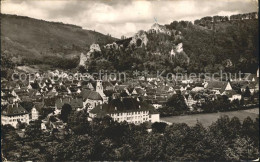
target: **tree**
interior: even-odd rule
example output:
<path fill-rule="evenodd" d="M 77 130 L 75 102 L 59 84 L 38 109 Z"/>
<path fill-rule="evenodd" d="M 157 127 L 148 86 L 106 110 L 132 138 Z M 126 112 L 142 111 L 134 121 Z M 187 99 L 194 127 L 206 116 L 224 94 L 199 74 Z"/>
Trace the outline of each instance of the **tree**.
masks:
<path fill-rule="evenodd" d="M 172 107 L 175 109 L 173 110 L 180 111 L 187 111 L 188 109 L 187 104 L 186 106 L 185 100 L 183 95 L 180 94 L 182 93 L 176 93 L 178 94 L 174 94 L 172 97 L 171 96 L 168 100 L 166 104 L 168 107 Z"/>
<path fill-rule="evenodd" d="M 230 130 L 230 137 L 234 139 L 235 138 L 239 136 L 241 132 L 241 123 L 238 117 L 235 117 L 231 118 L 231 119 L 228 125 Z"/>
<path fill-rule="evenodd" d="M 255 128 L 255 125 L 253 120 L 249 117 L 245 118 L 242 125 L 242 129 L 241 131 L 242 137 L 249 137 L 255 140 L 256 142 L 256 138 L 260 138 L 258 137 L 259 133 L 259 132 L 256 131 L 259 130 Z"/>
<path fill-rule="evenodd" d="M 85 67 L 81 65 L 78 67 L 79 72 L 82 73 L 86 73 L 87 71 Z"/>
<path fill-rule="evenodd" d="M 36 121 L 30 122 L 30 123 L 25 129 L 25 136 L 30 139 L 37 139 L 42 135 L 41 126 L 41 121 L 37 120 Z"/>
<path fill-rule="evenodd" d="M 19 129 L 25 129 L 27 125 L 27 123 L 22 123 L 19 119 L 16 127 Z"/>
<path fill-rule="evenodd" d="M 235 139 L 234 146 L 232 148 L 228 148 L 226 151 L 227 160 L 234 160 L 238 161 L 243 160 L 254 160 L 258 158 L 259 152 L 257 147 L 255 147 L 253 141 L 249 138 L 248 138 L 239 137 Z"/>
<path fill-rule="evenodd" d="M 247 86 L 243 95 L 245 97 L 250 97 L 251 95 L 251 93 L 249 87 Z"/>
<path fill-rule="evenodd" d="M 164 133 L 165 127 L 166 129 L 167 124 L 163 122 L 156 122 L 152 124 L 152 131 L 155 133 Z"/>
<path fill-rule="evenodd" d="M 70 114 L 72 110 L 71 106 L 69 104 L 65 104 L 62 106 L 61 115 L 60 113 L 60 118 L 63 122 L 67 123 L 68 121 L 68 117 Z"/>

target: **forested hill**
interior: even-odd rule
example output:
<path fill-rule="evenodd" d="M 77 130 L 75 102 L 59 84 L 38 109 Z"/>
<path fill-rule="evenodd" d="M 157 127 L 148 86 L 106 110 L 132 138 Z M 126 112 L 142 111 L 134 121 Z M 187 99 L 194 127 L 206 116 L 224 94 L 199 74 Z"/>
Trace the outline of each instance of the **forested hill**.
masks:
<path fill-rule="evenodd" d="M 12 15 L 1 14 L 1 52 L 7 55 L 12 58 L 15 63 L 28 63 L 57 64 L 55 63 L 47 62 L 51 60 L 46 58 L 52 58 L 52 60 L 58 59 L 67 58 L 79 57 L 81 52 L 86 52 L 89 48 L 92 43 L 106 44 L 115 41 L 116 39 L 106 35 L 93 31 L 89 30 L 85 30 L 80 27 L 75 25 L 65 24 L 57 22 L 50 22 L 42 20 L 39 20 L 27 17 Z"/>
<path fill-rule="evenodd" d="M 250 72 L 255 73 L 258 67 L 259 47 L 258 22 L 257 13 L 249 13 L 243 14 L 233 15 L 229 17 L 225 16 L 221 16 L 205 17 L 195 21 L 193 25 L 191 22 L 183 21 L 179 22 L 175 21 L 170 24 L 165 26 L 169 29 L 173 29 L 181 31 L 183 36 L 183 47 L 185 51 L 190 58 L 189 71 L 198 72 L 204 71 L 207 72 L 213 72 L 222 69 L 233 72 L 237 72 L 240 70 L 246 72 Z"/>
<path fill-rule="evenodd" d="M 166 70 L 166 72 L 197 72 L 195 73 L 208 72 L 210 73 L 223 71 L 227 72 L 238 73 L 239 71 L 246 72 L 256 73 L 258 66 L 258 20 L 256 13 L 233 15 L 230 18 L 218 16 L 202 18 L 194 23 L 186 21 L 174 21 L 167 25 L 154 24 L 148 31 L 138 31 L 133 37 L 114 42 L 113 44 L 108 44 L 103 48 L 102 46 L 100 54 L 94 53 L 91 59 L 86 62 L 86 67 L 91 71 L 96 71 L 100 69 L 127 71 L 139 70 L 140 71 L 146 70 L 156 72 L 157 70 L 161 71 Z"/>
<path fill-rule="evenodd" d="M 153 71 L 160 70 L 165 70 L 169 72 L 219 72 L 219 70 L 230 72 L 238 72 L 238 71 L 255 73 L 258 67 L 258 22 L 257 13 L 231 15 L 230 18 L 218 16 L 201 18 L 193 23 L 186 21 L 174 21 L 167 25 L 151 24 L 151 29 L 147 31 L 139 31 L 132 37 L 119 40 L 93 31 L 85 30 L 78 26 L 39 20 L 26 17 L 10 15 L 1 15 L 1 55 L 11 59 L 13 63 L 22 65 L 31 64 L 46 64 L 56 68 L 71 69 L 75 69 L 79 64 L 80 56 L 89 55 L 83 58 L 87 60 L 85 63 L 87 70 L 95 72 L 100 69 L 124 71 L 143 70 Z M 91 53 L 89 49 L 92 43 L 100 45 L 100 52 Z"/>

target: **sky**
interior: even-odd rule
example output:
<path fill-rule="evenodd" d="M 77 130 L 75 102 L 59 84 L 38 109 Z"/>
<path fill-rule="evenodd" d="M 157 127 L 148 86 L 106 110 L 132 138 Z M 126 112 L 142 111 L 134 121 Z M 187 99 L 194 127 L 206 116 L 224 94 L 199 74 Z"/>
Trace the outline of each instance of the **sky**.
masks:
<path fill-rule="evenodd" d="M 147 30 L 156 22 L 160 24 L 169 24 L 173 21 L 187 20 L 192 21 L 206 16 L 223 15 L 228 16 L 233 14 L 253 12 L 258 11 L 258 0 L 94 0 L 26 0 L 2 0 L 1 5 L 1 12 L 7 14 L 13 14 L 51 21 L 56 21 L 65 23 L 78 25 L 88 30 L 94 30 L 106 34 L 110 34 L 114 37 L 120 38 L 123 35 L 129 37 L 136 33 L 139 30 Z"/>

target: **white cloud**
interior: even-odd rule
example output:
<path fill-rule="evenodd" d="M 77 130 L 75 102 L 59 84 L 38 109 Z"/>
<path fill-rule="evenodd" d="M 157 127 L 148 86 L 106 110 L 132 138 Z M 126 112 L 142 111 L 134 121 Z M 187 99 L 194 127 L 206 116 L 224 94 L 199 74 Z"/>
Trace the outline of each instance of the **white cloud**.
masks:
<path fill-rule="evenodd" d="M 175 20 L 187 20 L 191 21 L 205 16 L 222 15 L 229 15 L 239 13 L 252 12 L 257 11 L 257 4 L 251 0 L 220 0 L 216 1 L 208 0 L 169 0 L 157 1 L 153 0 L 149 1 L 141 0 L 126 1 L 118 0 L 108 1 L 104 0 L 94 1 L 84 1 L 80 0 L 68 1 L 61 0 L 51 1 L 32 1 L 34 0 L 22 1 L 7 0 L 2 2 L 1 9 L 3 13 L 14 14 L 52 21 L 56 21 L 78 25 L 82 26 L 84 28 L 98 31 L 105 34 L 109 33 L 113 36 L 120 38 L 121 35 L 131 36 L 136 32 L 141 29 L 147 30 L 156 20 L 160 23 L 163 24 L 169 23 Z"/>

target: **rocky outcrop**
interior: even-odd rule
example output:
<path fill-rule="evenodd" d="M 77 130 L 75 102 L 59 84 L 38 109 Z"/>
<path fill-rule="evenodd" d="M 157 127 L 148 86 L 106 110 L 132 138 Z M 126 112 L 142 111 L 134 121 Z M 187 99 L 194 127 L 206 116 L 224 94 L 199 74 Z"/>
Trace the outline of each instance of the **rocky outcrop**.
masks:
<path fill-rule="evenodd" d="M 161 25 L 157 23 L 155 23 L 155 25 L 154 23 L 149 31 L 148 29 L 148 33 L 162 33 L 170 35 L 174 34 L 173 33 L 173 32 L 165 27 L 164 25 Z"/>
<path fill-rule="evenodd" d="M 119 47 L 117 43 L 115 42 L 113 42 L 113 43 L 105 45 L 104 48 L 107 49 L 118 49 Z"/>
<path fill-rule="evenodd" d="M 142 47 L 147 45 L 148 39 L 146 34 L 145 31 L 142 30 L 140 31 L 133 36 L 132 39 L 129 44 L 132 45 L 134 44 L 136 47 Z"/>
<path fill-rule="evenodd" d="M 97 44 L 92 44 L 90 47 L 90 51 L 88 51 L 92 53 L 96 51 L 97 52 L 101 52 L 100 46 Z"/>
<path fill-rule="evenodd" d="M 81 53 L 80 57 L 80 61 L 79 66 L 85 66 L 86 61 L 88 60 L 93 52 L 101 52 L 100 46 L 97 44 L 93 44 L 90 46 L 90 50 L 86 55 L 82 53 Z"/>
<path fill-rule="evenodd" d="M 82 53 L 81 52 L 80 59 L 79 66 L 85 66 L 85 63 L 87 60 L 88 59 L 87 56 Z"/>
<path fill-rule="evenodd" d="M 177 53 L 183 52 L 183 44 L 181 43 L 179 43 L 176 48 Z"/>

